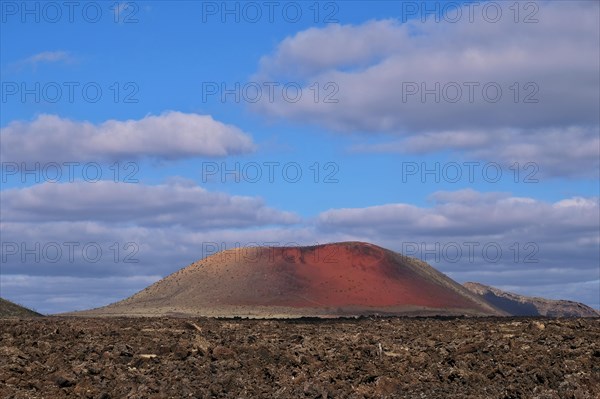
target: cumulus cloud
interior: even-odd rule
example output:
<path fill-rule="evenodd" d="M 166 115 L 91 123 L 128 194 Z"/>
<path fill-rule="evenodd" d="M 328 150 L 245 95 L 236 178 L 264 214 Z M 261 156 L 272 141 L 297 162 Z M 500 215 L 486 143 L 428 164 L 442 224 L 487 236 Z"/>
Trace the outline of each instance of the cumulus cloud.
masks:
<path fill-rule="evenodd" d="M 421 207 L 400 203 L 360 208 L 332 209 L 321 213 L 318 217 L 318 225 L 324 229 L 341 230 L 358 234 L 388 235 L 402 237 L 419 236 L 445 238 L 474 236 L 485 237 L 508 236 L 525 232 L 551 234 L 567 233 L 568 227 L 587 232 L 592 239 L 598 230 L 598 219 L 599 203 L 598 198 L 587 198 L 575 197 L 552 203 L 524 197 L 513 197 L 506 193 L 482 193 L 469 189 L 450 192 L 437 192 L 431 195 L 430 199 L 433 203 L 431 207 Z"/>
<path fill-rule="evenodd" d="M 175 182 L 159 185 L 130 184 L 101 181 L 94 183 L 78 181 L 71 183 L 45 183 L 23 188 L 14 188 L 1 191 L 0 195 L 3 206 L 2 222 L 34 222 L 91 221 L 113 223 L 134 223 L 139 226 L 160 226 L 181 225 L 195 229 L 257 226 L 273 224 L 292 224 L 298 222 L 300 218 L 289 212 L 279 211 L 268 207 L 261 198 L 228 195 L 223 193 L 210 192 L 199 186 L 192 186 Z"/>
<path fill-rule="evenodd" d="M 398 35 L 406 35 L 407 31 L 398 31 L 397 26 L 392 19 L 384 21 L 370 21 L 358 26 L 331 24 L 324 29 L 312 28 L 299 32 L 295 36 L 284 39 L 279 45 L 275 54 L 263 57 L 260 61 L 260 73 L 264 76 L 286 74 L 291 77 L 300 77 L 305 78 L 321 72 L 347 66 L 368 66 L 375 60 L 380 60 L 392 53 L 401 49 L 403 40 Z M 397 40 L 381 40 L 381 38 L 394 38 Z M 347 41 L 350 36 L 353 40 Z"/>
<path fill-rule="evenodd" d="M 501 164 L 508 167 L 516 162 L 522 165 L 532 163 L 537 166 L 536 175 L 550 177 L 578 177 L 597 178 L 600 170 L 600 138 L 598 126 L 572 126 L 563 128 L 519 129 L 511 128 L 480 130 L 427 132 L 396 141 L 373 144 L 358 144 L 351 148 L 351 152 L 369 153 L 433 154 L 439 151 L 451 150 L 464 160 L 483 159 Z"/>
<path fill-rule="evenodd" d="M 494 24 L 479 16 L 471 22 L 463 9 L 463 17 L 456 23 L 430 18 L 424 23 L 419 19 L 401 23 L 397 20 L 369 21 L 359 25 L 333 25 L 305 30 L 283 40 L 272 54 L 263 57 L 255 78 L 262 81 L 299 82 L 307 93 L 297 102 L 286 101 L 282 98 L 255 103 L 253 110 L 272 117 L 313 123 L 342 132 L 376 133 L 387 132 L 408 139 L 391 145 L 400 151 L 421 153 L 452 149 L 488 159 L 536 162 L 550 175 L 596 174 L 599 156 L 598 143 L 600 95 L 599 59 L 600 45 L 600 7 L 598 2 L 538 2 L 537 23 L 515 23 L 509 3 L 501 3 L 504 17 Z M 323 95 L 316 101 L 310 88 L 316 81 L 322 89 L 327 82 L 334 82 L 339 89 L 334 104 L 324 101 Z"/>
<path fill-rule="evenodd" d="M 142 158 L 177 159 L 204 156 L 215 157 L 252 152 L 255 148 L 251 137 L 236 127 L 219 122 L 207 115 L 189 114 L 172 111 L 157 115 L 150 115 L 138 120 L 108 120 L 99 124 L 71 120 L 54 115 L 43 114 L 28 122 L 15 121 L 0 130 L 2 141 L 1 155 L 4 162 L 69 162 L 99 160 L 134 160 Z"/>
<path fill-rule="evenodd" d="M 327 106 L 309 96 L 302 97 L 301 104 L 264 101 L 261 110 L 271 114 L 298 118 L 315 117 L 317 121 L 341 130 L 361 131 L 418 131 L 521 126 L 532 127 L 597 123 L 598 88 L 598 4 L 587 2 L 577 3 L 549 2 L 542 5 L 538 24 L 515 23 L 511 18 L 503 18 L 497 23 L 489 23 L 480 18 L 471 23 L 466 19 L 457 23 L 409 22 L 402 24 L 392 20 L 371 21 L 359 26 L 347 25 L 333 25 L 301 32 L 281 43 L 273 55 L 264 57 L 257 75 L 267 78 L 291 77 L 308 81 L 332 81 L 340 85 L 339 103 Z M 465 96 L 455 103 L 445 102 L 443 94 L 437 103 L 433 94 L 421 101 L 421 92 L 403 99 L 407 83 L 426 82 L 428 89 L 433 89 L 438 81 L 442 88 L 447 83 L 456 82 L 463 87 Z M 466 82 L 498 82 L 505 92 L 499 103 L 488 103 L 481 94 L 482 87 L 475 89 L 474 101 L 470 102 Z M 530 81 L 538 84 L 539 92 L 531 97 L 538 99 L 538 103 L 514 102 L 514 91 L 503 84 L 518 82 L 525 84 Z M 520 93 L 524 95 L 537 91 L 533 86 Z M 307 70 L 313 73 L 299 72 L 289 77 L 290 71 Z M 452 97 L 448 86 L 448 97 Z"/>

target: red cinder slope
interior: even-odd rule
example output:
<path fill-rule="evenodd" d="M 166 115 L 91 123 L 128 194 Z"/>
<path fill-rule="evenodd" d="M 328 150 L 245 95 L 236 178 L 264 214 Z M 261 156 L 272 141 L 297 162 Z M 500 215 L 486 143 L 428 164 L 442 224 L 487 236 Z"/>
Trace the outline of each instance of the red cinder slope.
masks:
<path fill-rule="evenodd" d="M 172 314 L 214 316 L 283 317 L 381 314 L 442 315 L 502 315 L 503 313 L 479 297 L 425 263 L 368 243 L 348 242 L 306 247 L 268 247 L 246 248 L 224 251 L 197 262 L 169 276 L 127 299 L 106 307 L 79 313 L 83 315 L 142 315 L 147 316 Z"/>

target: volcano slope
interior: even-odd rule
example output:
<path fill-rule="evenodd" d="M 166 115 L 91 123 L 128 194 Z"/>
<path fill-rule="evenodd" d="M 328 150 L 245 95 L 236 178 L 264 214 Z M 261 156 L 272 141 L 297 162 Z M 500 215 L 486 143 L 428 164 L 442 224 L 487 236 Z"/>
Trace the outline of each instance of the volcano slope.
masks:
<path fill-rule="evenodd" d="M 554 300 L 536 297 L 530 297 L 504 291 L 494 287 L 472 282 L 468 282 L 463 285 L 472 292 L 482 297 L 483 299 L 497 307 L 515 316 L 534 316 L 557 317 L 600 317 L 600 312 L 590 307 L 578 302 L 563 300 Z"/>
<path fill-rule="evenodd" d="M 43 316 L 41 314 L 31 310 L 7 300 L 0 298 L 0 318 L 20 318 L 39 317 Z"/>
<path fill-rule="evenodd" d="M 262 247 L 240 248 L 221 252 L 194 263 L 170 275 L 127 299 L 102 308 L 74 313 L 79 316 L 193 316 L 280 318 L 310 316 L 325 317 L 371 315 L 413 315 L 417 316 L 452 315 L 498 316 L 506 314 L 425 263 L 371 244 L 356 242 L 347 242 L 307 247 Z"/>

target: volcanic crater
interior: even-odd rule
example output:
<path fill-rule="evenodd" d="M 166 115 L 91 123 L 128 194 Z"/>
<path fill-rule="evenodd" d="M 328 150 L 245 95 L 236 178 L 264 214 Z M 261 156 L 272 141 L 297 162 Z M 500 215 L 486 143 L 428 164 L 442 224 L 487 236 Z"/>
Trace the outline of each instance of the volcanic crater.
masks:
<path fill-rule="evenodd" d="M 426 263 L 371 244 L 360 242 L 344 242 L 304 247 L 249 247 L 226 250 L 200 260 L 168 276 L 125 300 L 101 308 L 75 313 L 82 316 L 166 316 L 267 317 L 283 318 L 308 316 L 325 317 L 372 315 L 452 315 L 497 316 L 506 314 Z"/>

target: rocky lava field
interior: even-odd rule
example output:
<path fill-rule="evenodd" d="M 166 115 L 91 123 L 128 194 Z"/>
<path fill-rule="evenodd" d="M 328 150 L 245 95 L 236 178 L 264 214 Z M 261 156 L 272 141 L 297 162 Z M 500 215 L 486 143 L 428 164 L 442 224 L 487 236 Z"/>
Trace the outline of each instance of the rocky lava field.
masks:
<path fill-rule="evenodd" d="M 266 320 L 189 318 L 85 318 L 48 317 L 25 319 L 0 319 L 0 398 L 204 398 L 215 397 L 262 398 L 600 398 L 600 319 L 496 318 L 382 318 Z"/>

